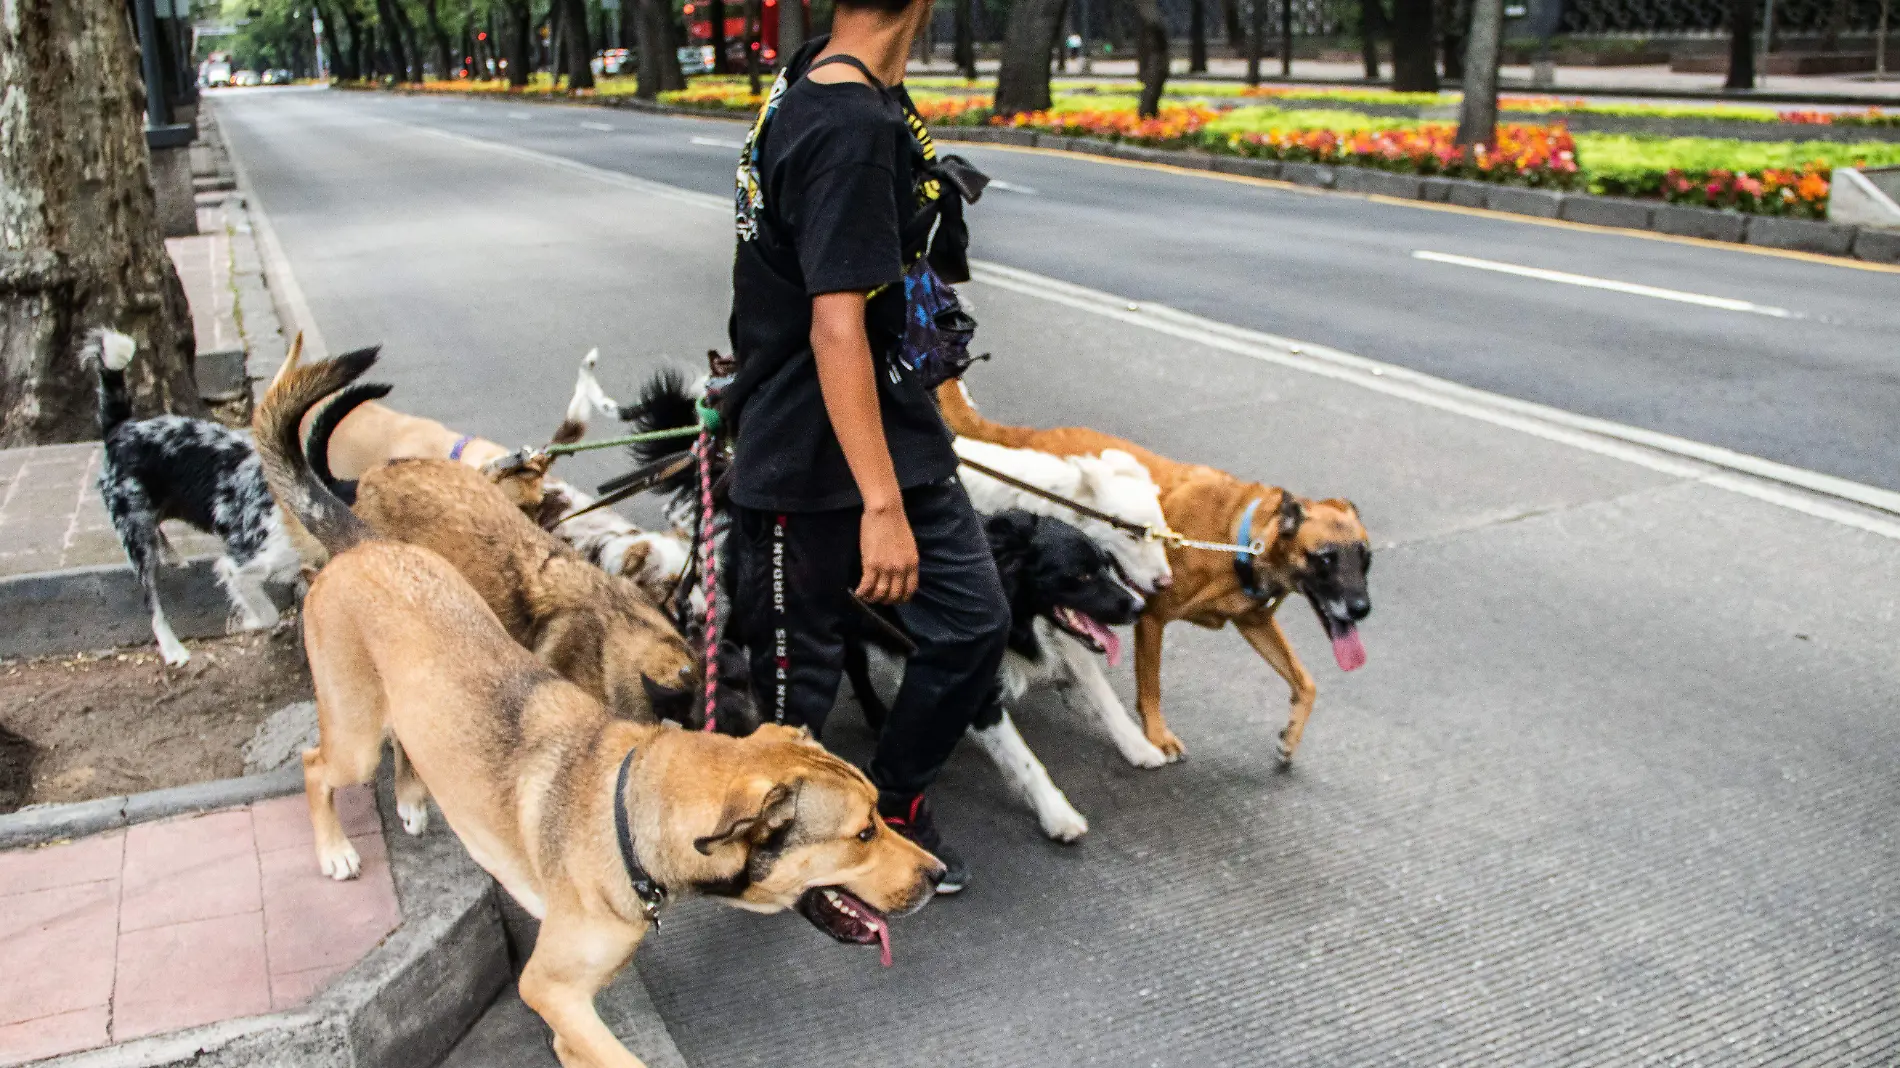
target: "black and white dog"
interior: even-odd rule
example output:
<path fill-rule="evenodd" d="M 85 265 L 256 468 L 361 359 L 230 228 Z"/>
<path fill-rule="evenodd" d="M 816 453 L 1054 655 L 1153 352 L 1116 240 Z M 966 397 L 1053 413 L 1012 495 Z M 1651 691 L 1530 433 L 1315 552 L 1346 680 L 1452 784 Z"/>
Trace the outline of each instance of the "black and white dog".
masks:
<path fill-rule="evenodd" d="M 1117 640 L 1109 628 L 1133 623 L 1145 603 L 1121 580 L 1111 556 L 1079 529 L 1064 521 L 1019 510 L 1006 510 L 985 518 L 984 527 L 1012 613 L 1008 644 L 1000 675 L 1000 702 L 981 711 L 968 733 L 994 761 L 1010 785 L 1031 806 L 1045 835 L 1069 843 L 1086 834 L 1088 823 L 1056 785 L 1016 728 L 1008 710 L 1034 688 L 1051 684 L 1068 685 L 1079 673 L 1069 659 L 1074 642 L 1094 656 L 1112 652 Z M 863 643 L 848 647 L 846 671 L 872 729 L 880 729 L 888 708 L 872 678 L 873 658 L 891 693 L 902 673 L 902 650 L 876 629 L 864 628 Z"/>
<path fill-rule="evenodd" d="M 244 436 L 210 421 L 168 415 L 132 421 L 124 373 L 137 351 L 134 339 L 104 327 L 89 334 L 81 359 L 97 363 L 100 431 L 104 442 L 99 485 L 106 510 L 141 585 L 161 654 L 168 665 L 188 663 L 190 654 L 171 629 L 158 598 L 157 567 L 172 554 L 159 524 L 175 518 L 222 539 L 226 553 L 213 565 L 244 630 L 274 627 L 281 615 L 263 587 L 266 582 L 289 584 L 300 578 L 301 561 L 265 481 L 256 452 Z"/>

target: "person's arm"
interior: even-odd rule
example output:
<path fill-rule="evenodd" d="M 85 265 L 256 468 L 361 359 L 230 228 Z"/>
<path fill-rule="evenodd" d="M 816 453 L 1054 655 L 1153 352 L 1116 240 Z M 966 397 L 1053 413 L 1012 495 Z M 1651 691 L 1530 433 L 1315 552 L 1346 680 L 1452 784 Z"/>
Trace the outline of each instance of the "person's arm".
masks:
<path fill-rule="evenodd" d="M 811 342 L 823 399 L 833 429 L 863 501 L 864 511 L 860 529 L 862 577 L 857 594 L 871 603 L 890 604 L 907 602 L 917 589 L 919 556 L 907 518 L 882 424 L 873 356 L 865 326 L 866 294 L 860 291 L 820 294 L 812 298 Z"/>

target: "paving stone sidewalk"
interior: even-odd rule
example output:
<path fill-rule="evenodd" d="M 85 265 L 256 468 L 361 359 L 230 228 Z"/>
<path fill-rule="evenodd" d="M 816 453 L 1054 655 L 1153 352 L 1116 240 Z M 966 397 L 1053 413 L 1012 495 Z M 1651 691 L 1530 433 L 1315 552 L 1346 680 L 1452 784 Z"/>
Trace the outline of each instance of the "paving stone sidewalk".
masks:
<path fill-rule="evenodd" d="M 299 1007 L 383 940 L 402 920 L 373 789 L 365 785 L 338 794 L 345 828 L 364 860 L 362 876 L 346 884 L 327 879 L 316 867 L 306 800 L 299 794 L 203 815 L 141 825 L 44 848 L 0 852 L 0 1065 L 10 1065 L 211 1023 Z"/>

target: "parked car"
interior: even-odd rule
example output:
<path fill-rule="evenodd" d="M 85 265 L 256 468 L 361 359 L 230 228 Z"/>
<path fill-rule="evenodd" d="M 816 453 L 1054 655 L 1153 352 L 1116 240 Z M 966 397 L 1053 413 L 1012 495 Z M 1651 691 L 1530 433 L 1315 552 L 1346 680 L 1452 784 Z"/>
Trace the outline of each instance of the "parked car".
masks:
<path fill-rule="evenodd" d="M 250 70 L 241 70 L 233 74 L 231 84 L 238 86 L 257 86 L 261 84 L 261 78 L 257 71 Z"/>
<path fill-rule="evenodd" d="M 200 67 L 200 82 L 207 87 L 222 87 L 230 85 L 232 72 L 227 53 L 212 53 Z"/>
<path fill-rule="evenodd" d="M 292 74 L 286 69 L 277 68 L 264 71 L 261 76 L 261 83 L 267 85 L 276 85 L 289 84 L 292 80 Z"/>
<path fill-rule="evenodd" d="M 631 71 L 635 65 L 629 49 L 617 48 L 603 51 L 594 61 L 592 66 L 596 74 L 617 75 Z"/>

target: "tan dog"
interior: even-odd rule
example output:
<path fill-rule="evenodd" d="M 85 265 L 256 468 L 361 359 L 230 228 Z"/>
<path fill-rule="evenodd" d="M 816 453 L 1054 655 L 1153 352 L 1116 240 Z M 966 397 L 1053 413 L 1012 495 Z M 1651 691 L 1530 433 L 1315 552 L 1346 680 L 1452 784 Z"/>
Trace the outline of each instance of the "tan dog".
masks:
<path fill-rule="evenodd" d="M 631 580 L 606 574 L 531 521 L 485 477 L 466 465 L 445 460 L 405 459 L 382 464 L 365 473 L 355 487 L 355 513 L 380 536 L 425 547 L 450 562 L 484 600 L 510 636 L 537 655 L 544 664 L 621 715 L 644 719 L 655 711 L 677 720 L 688 719 L 694 706 L 696 661 L 676 629 Z M 383 385 L 351 385 L 348 376 L 362 373 L 375 361 L 374 351 L 351 354 L 351 360 L 299 367 L 282 376 L 271 389 L 278 401 L 273 416 L 298 420 L 340 385 L 345 386 L 314 424 L 306 459 L 315 480 L 336 494 L 313 458 L 326 453 L 326 431 L 349 419 L 348 409 L 388 390 Z"/>
<path fill-rule="evenodd" d="M 323 432 L 329 447 L 317 466 L 338 480 L 356 480 L 373 468 L 395 459 L 434 459 L 458 461 L 492 479 L 515 506 L 534 516 L 542 506 L 543 481 L 554 459 L 528 450 L 512 451 L 488 439 L 457 433 L 435 420 L 400 412 L 372 400 L 354 405 L 332 417 L 319 410 L 306 414 L 301 430 L 306 439 L 315 435 L 318 420 L 331 419 L 331 425 Z M 583 358 L 574 396 L 561 423 L 550 440 L 558 445 L 578 442 L 585 435 L 589 412 L 595 405 L 595 398 L 605 396 L 591 374 L 599 353 L 596 348 Z M 301 365 L 301 337 L 299 333 L 272 383 L 281 379 Z"/>
<path fill-rule="evenodd" d="M 1316 698 L 1316 686 L 1287 641 L 1275 614 L 1286 595 L 1297 590 L 1308 599 L 1332 642 L 1338 666 L 1350 672 L 1366 659 L 1355 625 L 1371 611 L 1365 582 L 1372 551 L 1354 504 L 1344 499 L 1309 500 L 1281 488 L 1242 481 L 1215 468 L 1175 462 L 1124 440 L 1086 428 L 1039 430 L 1005 426 L 985 419 L 974 409 L 960 381 L 941 386 L 938 397 L 946 423 L 955 434 L 1004 445 L 1064 455 L 1093 455 L 1111 448 L 1127 450 L 1145 465 L 1160 489 L 1162 510 L 1172 530 L 1190 539 L 1224 543 L 1264 542 L 1265 551 L 1242 565 L 1234 555 L 1182 547 L 1168 549 L 1174 584 L 1151 597 L 1136 626 L 1135 667 L 1139 710 L 1147 739 L 1175 759 L 1185 751 L 1161 714 L 1160 669 L 1164 625 L 1180 619 L 1215 630 L 1230 622 L 1289 685 L 1291 710 L 1277 747 L 1283 761 L 1293 760 Z"/>
<path fill-rule="evenodd" d="M 518 986 L 522 997 L 553 1029 L 555 1053 L 568 1068 L 642 1068 L 599 1018 L 593 999 L 628 960 L 670 895 L 706 894 L 759 913 L 794 907 L 823 932 L 842 942 L 889 946 L 887 921 L 927 902 L 944 869 L 932 856 L 889 829 L 876 814 L 876 791 L 864 775 L 798 731 L 769 725 L 745 739 L 634 724 L 614 716 L 577 687 L 557 678 L 511 640 L 475 590 L 442 558 L 421 548 L 379 539 L 307 470 L 297 436 L 302 402 L 273 387 L 256 416 L 262 456 L 273 490 L 333 555 L 304 602 L 305 642 L 316 691 L 321 742 L 302 756 L 319 865 L 333 879 L 353 878 L 361 865 L 335 811 L 334 790 L 372 778 L 386 737 L 393 738 L 399 811 L 411 834 L 424 830 L 430 795 L 474 858 L 543 924 Z M 327 385 L 352 372 L 342 365 L 329 371 Z"/>

